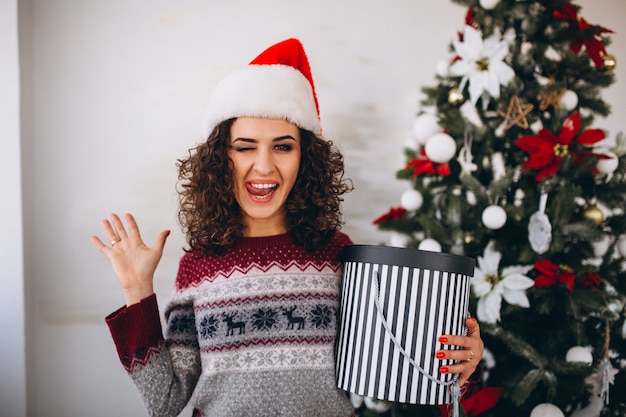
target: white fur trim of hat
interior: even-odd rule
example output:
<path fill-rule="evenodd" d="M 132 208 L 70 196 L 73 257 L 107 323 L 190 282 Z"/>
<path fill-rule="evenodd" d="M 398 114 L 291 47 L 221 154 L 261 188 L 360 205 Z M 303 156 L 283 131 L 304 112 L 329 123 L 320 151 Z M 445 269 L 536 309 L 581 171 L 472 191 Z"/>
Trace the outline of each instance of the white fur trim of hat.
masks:
<path fill-rule="evenodd" d="M 226 120 L 239 117 L 257 117 L 287 120 L 299 127 L 320 135 L 321 129 L 317 100 L 308 62 L 301 43 L 295 39 L 288 39 L 270 47 L 251 62 L 248 66 L 235 70 L 224 77 L 217 85 L 210 96 L 208 108 L 203 127 L 203 135 L 207 139 L 217 125 Z"/>

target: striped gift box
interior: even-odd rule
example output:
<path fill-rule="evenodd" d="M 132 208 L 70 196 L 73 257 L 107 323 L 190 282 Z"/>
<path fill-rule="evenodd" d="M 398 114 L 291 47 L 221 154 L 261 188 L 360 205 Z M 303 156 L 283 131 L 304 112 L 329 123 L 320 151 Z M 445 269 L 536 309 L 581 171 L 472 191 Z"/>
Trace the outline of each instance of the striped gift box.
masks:
<path fill-rule="evenodd" d="M 451 403 L 450 385 L 456 381 L 457 375 L 439 373 L 439 367 L 451 363 L 435 359 L 435 352 L 444 347 L 437 339 L 441 334 L 466 335 L 465 320 L 468 314 L 469 294 L 469 281 L 474 272 L 475 259 L 456 255 L 403 248 L 368 245 L 350 245 L 343 252 L 344 267 L 337 351 L 336 372 L 338 387 L 346 391 L 373 398 L 414 404 L 437 405 Z M 455 348 L 445 345 L 446 350 Z"/>

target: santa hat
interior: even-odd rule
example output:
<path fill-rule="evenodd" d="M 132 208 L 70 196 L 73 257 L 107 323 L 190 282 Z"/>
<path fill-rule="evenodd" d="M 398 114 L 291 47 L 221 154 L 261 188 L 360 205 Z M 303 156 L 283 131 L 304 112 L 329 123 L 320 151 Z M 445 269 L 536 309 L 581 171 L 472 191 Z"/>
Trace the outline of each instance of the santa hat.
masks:
<path fill-rule="evenodd" d="M 287 120 L 299 127 L 319 135 L 321 131 L 318 103 L 308 60 L 303 47 L 299 40 L 291 38 L 278 43 L 268 48 L 243 68 L 233 71 L 220 81 L 210 96 L 208 109 L 203 128 L 204 138 L 208 137 L 216 126 L 227 119 L 241 117 L 258 117 Z"/>

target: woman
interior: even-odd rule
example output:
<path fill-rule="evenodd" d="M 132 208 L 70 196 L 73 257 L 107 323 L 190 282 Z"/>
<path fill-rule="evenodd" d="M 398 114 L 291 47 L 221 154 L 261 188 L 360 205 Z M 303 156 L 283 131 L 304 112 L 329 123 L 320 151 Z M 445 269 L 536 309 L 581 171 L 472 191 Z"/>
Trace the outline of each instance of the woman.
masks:
<path fill-rule="evenodd" d="M 230 74 L 213 90 L 205 126 L 208 140 L 191 151 L 187 159 L 179 161 L 180 197 L 179 217 L 190 246 L 180 262 L 174 294 L 165 310 L 166 336 L 162 333 L 159 312 L 153 289 L 153 277 L 169 231 L 161 231 L 152 247 L 145 246 L 134 218 L 126 214 L 127 229 L 116 214 L 102 222 L 110 247 L 94 236 L 91 241 L 109 258 L 125 293 L 126 305 L 106 318 L 123 365 L 137 386 L 151 415 L 176 416 L 189 402 L 196 416 L 349 416 L 355 413 L 345 393 L 336 388 L 334 373 L 334 348 L 341 274 L 340 251 L 352 241 L 340 231 L 342 195 L 352 189 L 343 176 L 343 158 L 331 142 L 321 136 L 318 106 L 308 61 L 300 42 L 291 38 L 267 49 L 247 66 Z M 461 374 L 458 382 L 463 385 L 478 365 L 483 349 L 476 320 L 469 319 L 469 336 L 446 336 L 450 345 L 462 346 L 466 350 L 441 350 L 436 358 L 461 360 L 444 371 Z"/>

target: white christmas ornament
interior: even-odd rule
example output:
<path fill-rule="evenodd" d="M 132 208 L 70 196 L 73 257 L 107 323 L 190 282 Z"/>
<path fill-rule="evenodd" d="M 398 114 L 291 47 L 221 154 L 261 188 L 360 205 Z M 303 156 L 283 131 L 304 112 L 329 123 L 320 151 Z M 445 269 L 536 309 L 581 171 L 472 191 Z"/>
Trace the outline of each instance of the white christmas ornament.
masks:
<path fill-rule="evenodd" d="M 427 239 L 422 240 L 418 246 L 418 249 L 421 250 L 435 252 L 441 252 L 442 249 L 440 244 L 436 240 L 429 238 L 425 238 Z"/>
<path fill-rule="evenodd" d="M 417 117 L 414 123 L 413 130 L 413 135 L 415 139 L 420 145 L 424 145 L 429 138 L 436 133 L 441 131 L 442 129 L 439 125 L 437 119 L 434 115 L 427 113 L 423 113 Z"/>
<path fill-rule="evenodd" d="M 560 100 L 559 106 L 564 109 L 568 111 L 572 111 L 573 110 L 577 107 L 578 103 L 578 97 L 576 93 L 574 91 L 570 90 L 566 90 L 564 94 L 562 96 Z"/>
<path fill-rule="evenodd" d="M 496 230 L 501 228 L 505 224 L 507 219 L 507 215 L 504 209 L 497 205 L 491 205 L 484 210 L 482 214 L 482 221 L 484 225 L 488 228 L 492 230 Z"/>
<path fill-rule="evenodd" d="M 495 8 L 499 2 L 499 0 L 479 0 L 479 3 L 481 7 L 487 10 L 491 10 Z"/>
<path fill-rule="evenodd" d="M 544 192 L 540 198 L 539 210 L 531 215 L 528 226 L 528 239 L 532 248 L 536 253 L 541 254 L 547 252 L 550 246 L 552 235 L 551 233 L 552 227 L 548 217 L 545 213 L 548 195 Z"/>
<path fill-rule="evenodd" d="M 589 349 L 585 347 L 581 346 L 574 346 L 567 351 L 566 356 L 566 362 L 572 362 L 583 363 L 589 365 L 593 364 L 593 357 Z"/>
<path fill-rule="evenodd" d="M 401 197 L 401 206 L 407 210 L 410 211 L 418 210 L 422 206 L 423 202 L 423 198 L 422 194 L 418 191 L 414 189 L 409 189 L 404 192 Z"/>
<path fill-rule="evenodd" d="M 604 174 L 611 175 L 617 168 L 619 164 L 619 160 L 617 156 L 612 152 L 602 152 L 602 154 L 608 156 L 610 159 L 598 159 L 597 164 L 596 162 L 596 167 L 600 174 Z"/>
<path fill-rule="evenodd" d="M 552 404 L 548 403 L 543 403 L 536 406 L 531 412 L 530 417 L 564 417 L 563 412 L 559 408 Z"/>
<path fill-rule="evenodd" d="M 478 169 L 478 167 L 473 161 L 474 158 L 471 151 L 473 136 L 472 134 L 466 131 L 464 134 L 464 143 L 459 152 L 457 159 L 458 162 L 461 167 L 461 176 L 470 174 Z"/>
<path fill-rule="evenodd" d="M 456 142 L 451 136 L 445 133 L 436 133 L 429 138 L 426 143 L 424 149 L 426 154 L 431 161 L 437 163 L 444 163 L 450 161 L 456 153 Z"/>

